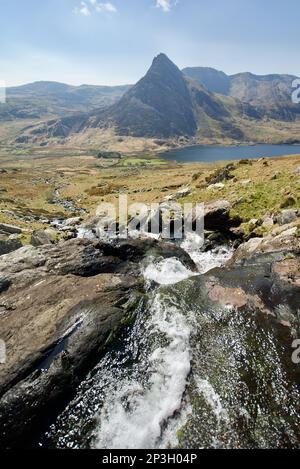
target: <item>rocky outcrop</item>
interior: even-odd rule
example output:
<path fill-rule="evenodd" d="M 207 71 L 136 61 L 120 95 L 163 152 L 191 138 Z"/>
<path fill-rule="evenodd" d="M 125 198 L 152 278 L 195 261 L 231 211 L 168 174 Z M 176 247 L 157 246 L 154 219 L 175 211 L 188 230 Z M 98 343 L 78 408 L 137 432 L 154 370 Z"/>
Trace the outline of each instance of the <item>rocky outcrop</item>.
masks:
<path fill-rule="evenodd" d="M 195 270 L 195 266 L 187 254 L 175 246 L 150 240 L 146 241 L 125 241 L 109 244 L 77 239 L 55 245 L 47 245 L 37 248 L 27 246 L 0 258 L 0 339 L 6 343 L 7 357 L 6 362 L 0 366 L 0 447 L 24 447 L 43 426 L 49 415 L 53 418 L 60 407 L 71 395 L 85 375 L 99 359 L 120 329 L 129 323 L 138 303 L 143 300 L 143 284 L 139 266 L 150 256 L 179 258 L 186 266 Z"/>
<path fill-rule="evenodd" d="M 261 253 L 277 252 L 283 250 L 294 252 L 300 252 L 299 222 L 297 221 L 281 226 L 277 226 L 264 237 L 253 237 L 246 242 L 240 245 L 230 262 L 232 264 L 251 257 L 256 254 Z"/>

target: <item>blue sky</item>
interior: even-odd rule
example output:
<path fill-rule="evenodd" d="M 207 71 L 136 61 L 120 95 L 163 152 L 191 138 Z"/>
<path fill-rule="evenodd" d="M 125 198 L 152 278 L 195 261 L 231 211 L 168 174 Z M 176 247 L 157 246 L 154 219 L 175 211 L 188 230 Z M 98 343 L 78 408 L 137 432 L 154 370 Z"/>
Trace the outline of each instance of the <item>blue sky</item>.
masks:
<path fill-rule="evenodd" d="M 155 55 L 163 51 L 181 68 L 188 66 L 211 66 L 232 73 L 247 71 L 260 74 L 271 73 L 289 73 L 300 76 L 299 39 L 300 0 L 87 0 L 0 0 L 0 79 L 11 85 L 41 80 L 52 80 L 75 84 L 117 84 L 134 83 L 145 73 Z"/>

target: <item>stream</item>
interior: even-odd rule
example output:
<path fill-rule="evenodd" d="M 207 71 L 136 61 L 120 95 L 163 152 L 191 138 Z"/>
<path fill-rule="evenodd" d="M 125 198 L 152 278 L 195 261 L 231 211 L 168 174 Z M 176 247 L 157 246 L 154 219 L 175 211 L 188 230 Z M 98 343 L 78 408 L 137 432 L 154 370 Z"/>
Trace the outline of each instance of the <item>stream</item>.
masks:
<path fill-rule="evenodd" d="M 146 300 L 141 301 L 137 309 L 135 323 L 125 328 L 121 336 L 79 387 L 75 397 L 50 427 L 41 445 L 52 448 L 142 449 L 185 448 L 259 448 L 300 447 L 300 433 L 299 391 L 288 371 L 286 350 L 276 331 L 266 318 L 238 312 L 232 308 L 212 310 L 193 288 L 194 278 L 214 268 L 222 266 L 232 255 L 234 251 L 224 246 L 209 252 L 201 252 L 189 239 L 181 246 L 188 251 L 198 266 L 199 274 L 192 273 L 176 259 L 150 260 L 142 270 L 147 286 Z"/>

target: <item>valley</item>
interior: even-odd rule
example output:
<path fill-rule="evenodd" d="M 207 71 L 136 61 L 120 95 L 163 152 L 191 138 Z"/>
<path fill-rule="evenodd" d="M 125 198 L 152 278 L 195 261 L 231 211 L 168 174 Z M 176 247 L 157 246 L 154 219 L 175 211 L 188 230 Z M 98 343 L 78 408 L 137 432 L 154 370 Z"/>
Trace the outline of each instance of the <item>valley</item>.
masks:
<path fill-rule="evenodd" d="M 57 219 L 65 219 L 76 216 L 86 219 L 93 216 L 98 205 L 102 202 L 116 202 L 120 193 L 126 193 L 130 202 L 159 203 L 176 197 L 176 192 L 185 187 L 189 188 L 188 193 L 179 203 L 200 201 L 206 203 L 221 199 L 227 200 L 232 204 L 233 212 L 240 215 L 246 223 L 251 219 L 263 217 L 268 213 L 276 213 L 285 199 L 291 199 L 290 208 L 300 208 L 300 189 L 299 178 L 300 156 L 291 156 L 249 160 L 245 159 L 245 164 L 238 161 L 227 161 L 211 163 L 177 163 L 154 154 L 134 155 L 125 157 L 120 160 L 108 159 L 99 159 L 94 156 L 86 155 L 83 150 L 78 154 L 54 154 L 45 151 L 44 154 L 4 157 L 0 157 L 0 223 L 16 224 L 23 229 L 22 240 L 29 242 L 32 231 L 44 229 Z M 54 194 L 58 190 L 60 202 Z M 226 167 L 233 167 L 229 172 Z"/>
<path fill-rule="evenodd" d="M 6 346 L 0 365 L 0 448 L 91 449 L 113 449 L 285 448 L 300 448 L 300 372 L 293 358 L 293 344 L 300 334 L 299 310 L 300 194 L 300 108 L 291 102 L 292 75 L 255 75 L 251 73 L 228 75 L 212 68 L 192 67 L 181 70 L 164 54 L 157 55 L 145 76 L 134 85 L 108 87 L 84 85 L 72 86 L 55 82 L 38 82 L 8 89 L 8 102 L 0 106 L 0 342 Z M 127 195 L 129 204 L 157 204 L 154 213 L 147 207 L 146 218 L 122 239 L 119 219 L 113 220 L 97 210 L 103 202 L 118 206 L 119 195 Z M 195 211 L 190 212 L 191 229 L 179 240 L 174 235 L 174 225 L 183 221 L 182 206 L 204 202 L 204 238 L 195 232 Z M 170 215 L 169 239 L 163 237 L 162 221 Z M 150 236 L 142 229 L 158 221 L 158 233 Z M 112 452 L 107 462 L 120 462 Z M 117 226 L 113 237 L 108 230 L 111 225 Z M 129 457 L 122 462 L 133 464 L 136 459 Z M 83 1 L 84 16 L 90 11 Z M 107 221 L 107 229 L 98 228 Z"/>

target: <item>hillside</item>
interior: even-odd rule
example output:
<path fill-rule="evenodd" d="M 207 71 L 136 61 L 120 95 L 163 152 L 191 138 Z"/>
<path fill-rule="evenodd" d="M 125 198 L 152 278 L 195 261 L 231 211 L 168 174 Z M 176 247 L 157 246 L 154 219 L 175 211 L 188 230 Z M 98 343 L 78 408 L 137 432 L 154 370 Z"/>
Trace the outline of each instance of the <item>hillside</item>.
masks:
<path fill-rule="evenodd" d="M 115 103 L 129 89 L 128 85 L 111 87 L 107 86 L 94 86 L 90 85 L 72 86 L 61 83 L 53 82 L 46 82 L 42 81 L 15 87 L 10 87 L 6 89 L 7 100 L 7 104 L 0 104 L 0 121 L 8 121 L 18 119 L 32 119 L 62 116 L 82 112 L 88 112 L 94 109 L 105 108 Z"/>
<path fill-rule="evenodd" d="M 277 120 L 288 121 L 293 121 L 300 116 L 300 107 L 292 103 L 292 83 L 297 77 L 290 75 L 281 75 L 277 74 L 260 76 L 250 73 L 241 73 L 229 76 L 222 72 L 211 68 L 197 67 L 183 69 L 184 74 L 204 86 L 209 92 L 218 93 L 235 98 L 254 107 L 261 116 Z"/>

